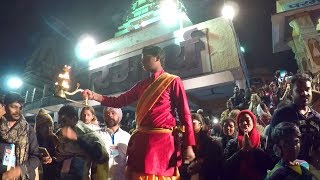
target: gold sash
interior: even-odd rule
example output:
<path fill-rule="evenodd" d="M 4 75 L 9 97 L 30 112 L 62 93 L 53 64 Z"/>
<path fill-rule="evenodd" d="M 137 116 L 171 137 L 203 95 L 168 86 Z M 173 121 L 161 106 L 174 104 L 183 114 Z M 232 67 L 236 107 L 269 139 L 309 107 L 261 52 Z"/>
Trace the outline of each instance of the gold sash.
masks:
<path fill-rule="evenodd" d="M 143 119 L 149 111 L 154 105 L 162 94 L 177 76 L 167 73 L 163 73 L 152 83 L 148 86 L 148 88 L 144 91 L 143 95 L 139 98 L 136 109 L 136 113 L 135 115 L 137 127 L 140 125 Z"/>

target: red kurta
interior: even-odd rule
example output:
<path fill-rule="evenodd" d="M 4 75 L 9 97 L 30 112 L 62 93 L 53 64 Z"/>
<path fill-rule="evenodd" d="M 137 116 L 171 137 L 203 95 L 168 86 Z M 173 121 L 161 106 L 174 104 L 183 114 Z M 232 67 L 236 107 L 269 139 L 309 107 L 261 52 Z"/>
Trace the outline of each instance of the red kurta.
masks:
<path fill-rule="evenodd" d="M 177 160 L 175 156 L 174 138 L 172 134 L 162 133 L 157 133 L 153 134 L 137 132 L 132 138 L 129 143 L 128 150 L 128 166 L 134 171 L 149 174 L 164 176 L 170 176 L 174 175 L 175 168 L 177 165 Z M 139 126 L 154 128 L 171 128 L 176 126 L 175 113 L 175 108 L 176 108 L 181 122 L 185 127 L 184 140 L 184 146 L 195 145 L 195 141 L 194 136 L 191 116 L 185 91 L 181 79 L 178 77 L 173 81 L 160 97 L 153 107 L 144 118 Z M 117 97 L 112 97 L 104 96 L 103 101 L 100 103 L 105 106 L 115 107 L 119 108 L 125 106 L 138 100 L 149 85 L 164 72 L 162 69 L 161 71 L 154 73 L 151 77 L 139 82 L 128 91 Z"/>

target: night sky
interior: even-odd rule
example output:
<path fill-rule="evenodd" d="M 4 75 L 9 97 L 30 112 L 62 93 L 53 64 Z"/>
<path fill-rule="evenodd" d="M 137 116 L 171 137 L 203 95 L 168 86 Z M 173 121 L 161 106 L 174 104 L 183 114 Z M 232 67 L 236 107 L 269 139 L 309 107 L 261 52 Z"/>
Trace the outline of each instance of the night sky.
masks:
<path fill-rule="evenodd" d="M 98 42 L 102 42 L 113 37 L 117 27 L 121 22 L 122 17 L 130 7 L 131 0 L 3 0 L 0 6 L 0 29 L 1 33 L 0 40 L 0 54 L 1 62 L 0 67 L 2 83 L 5 76 L 12 73 L 21 74 L 25 67 L 26 62 L 30 57 L 37 44 L 41 38 L 49 34 L 55 34 L 64 38 L 68 43 L 75 43 L 77 38 L 84 33 L 88 33 L 94 35 Z M 291 71 L 295 71 L 296 67 L 293 54 L 289 51 L 272 55 L 271 16 L 274 12 L 275 3 L 273 1 L 261 0 L 237 0 L 240 7 L 238 15 L 234 20 L 235 27 L 240 39 L 240 43 L 245 47 L 246 51 L 245 57 L 249 70 L 254 67 L 266 67 L 272 70 L 281 69 L 287 69 Z M 194 24 L 219 16 L 223 0 L 183 0 L 190 18 Z M 52 22 L 57 23 L 65 30 L 61 33 L 52 28 Z"/>

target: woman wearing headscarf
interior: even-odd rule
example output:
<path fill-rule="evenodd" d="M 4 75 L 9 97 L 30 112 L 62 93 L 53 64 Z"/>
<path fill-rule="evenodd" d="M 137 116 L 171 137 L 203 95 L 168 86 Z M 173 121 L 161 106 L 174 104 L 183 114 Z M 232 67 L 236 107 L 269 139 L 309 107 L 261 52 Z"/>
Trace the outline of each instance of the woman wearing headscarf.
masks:
<path fill-rule="evenodd" d="M 262 179 L 266 176 L 267 170 L 272 168 L 272 162 L 268 154 L 264 152 L 261 148 L 260 135 L 256 127 L 257 125 L 257 121 L 255 115 L 251 111 L 247 110 L 243 110 L 237 115 L 236 120 L 239 130 L 237 138 L 233 139 L 229 141 L 225 150 L 225 156 L 227 159 L 225 170 L 225 175 L 227 179 L 238 179 L 257 180 Z"/>
<path fill-rule="evenodd" d="M 37 139 L 38 139 L 39 147 L 46 148 L 50 156 L 48 156 L 44 154 L 41 155 L 43 159 L 42 170 L 43 168 L 43 176 L 44 178 L 49 180 L 53 180 L 58 177 L 56 176 L 60 173 L 58 173 L 58 164 L 55 160 L 55 148 L 58 141 L 58 139 L 53 133 L 53 120 L 51 116 L 43 109 L 40 109 L 40 110 L 35 119 L 35 127 Z"/>

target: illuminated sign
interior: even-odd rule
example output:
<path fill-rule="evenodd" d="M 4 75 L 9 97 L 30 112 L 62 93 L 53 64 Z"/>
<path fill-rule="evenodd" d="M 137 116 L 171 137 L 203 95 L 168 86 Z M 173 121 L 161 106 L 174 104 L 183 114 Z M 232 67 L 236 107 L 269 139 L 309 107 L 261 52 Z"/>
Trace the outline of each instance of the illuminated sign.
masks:
<path fill-rule="evenodd" d="M 320 0 L 296 0 L 298 1 L 291 2 L 287 4 L 283 4 L 282 6 L 284 11 L 294 10 L 295 9 L 311 6 L 315 5 L 320 4 Z"/>

